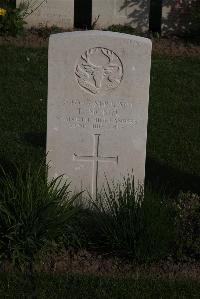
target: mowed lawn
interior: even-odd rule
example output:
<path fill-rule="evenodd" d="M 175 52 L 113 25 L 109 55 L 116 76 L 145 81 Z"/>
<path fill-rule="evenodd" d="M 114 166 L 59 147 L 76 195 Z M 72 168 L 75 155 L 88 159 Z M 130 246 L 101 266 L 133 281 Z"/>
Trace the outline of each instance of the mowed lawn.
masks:
<path fill-rule="evenodd" d="M 139 278 L 126 278 L 96 277 L 91 275 L 65 274 L 53 274 L 49 275 L 45 274 L 39 274 L 30 278 L 30 277 L 19 275 L 0 275 L 0 298 L 47 298 L 62 299 L 66 298 L 73 299 L 137 299 L 149 298 L 156 299 L 162 298 L 163 299 L 174 298 L 178 299 L 195 298 L 195 299 L 199 298 L 200 288 L 200 282 L 194 279 L 185 279 L 179 280 L 175 279 L 147 278 L 137 277 Z"/>
<path fill-rule="evenodd" d="M 156 187 L 164 186 L 174 191 L 185 190 L 190 190 L 194 192 L 200 192 L 200 81 L 200 58 L 181 57 L 153 56 L 152 61 L 148 134 L 146 176 L 146 181 Z M 1 138 L 0 147 L 0 163 L 8 168 L 11 162 L 20 163 L 24 165 L 28 162 L 37 163 L 45 156 L 47 103 L 47 81 L 48 59 L 47 48 L 19 48 L 12 46 L 0 46 L 0 134 Z"/>

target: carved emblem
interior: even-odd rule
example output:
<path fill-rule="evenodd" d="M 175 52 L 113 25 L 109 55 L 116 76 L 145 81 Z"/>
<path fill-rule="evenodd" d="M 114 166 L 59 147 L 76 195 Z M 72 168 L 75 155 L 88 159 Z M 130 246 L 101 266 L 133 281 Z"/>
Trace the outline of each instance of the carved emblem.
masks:
<path fill-rule="evenodd" d="M 98 48 L 93 48 L 86 51 L 80 58 L 75 70 L 76 77 L 79 84 L 84 90 L 89 92 L 93 94 L 97 94 L 103 92 L 105 92 L 118 87 L 123 77 L 123 68 L 122 63 L 118 56 L 114 52 L 110 50 L 105 48 L 97 47 Z"/>

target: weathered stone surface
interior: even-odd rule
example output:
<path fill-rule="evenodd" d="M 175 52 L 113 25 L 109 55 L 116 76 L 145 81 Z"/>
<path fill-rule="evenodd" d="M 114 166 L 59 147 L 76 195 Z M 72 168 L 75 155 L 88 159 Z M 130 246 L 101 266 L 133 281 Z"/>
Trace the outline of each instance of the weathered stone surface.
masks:
<path fill-rule="evenodd" d="M 49 53 L 48 111 L 48 124 L 47 143 L 48 161 L 51 161 L 50 178 L 63 174 L 70 178 L 74 190 L 88 190 L 95 197 L 97 190 L 100 191 L 105 182 L 105 176 L 110 180 L 118 181 L 133 171 L 136 185 L 143 184 L 145 173 L 145 164 L 147 129 L 149 92 L 151 44 L 150 40 L 136 36 L 102 31 L 88 31 L 57 34 L 50 36 Z"/>
<path fill-rule="evenodd" d="M 35 1 L 35 4 L 36 3 L 33 7 L 34 10 L 41 2 L 42 4 L 42 5 L 29 16 L 24 20 L 27 22 L 27 27 L 31 27 L 33 26 L 37 27 L 42 26 L 46 26 L 50 27 L 54 25 L 58 26 L 59 27 L 68 29 L 69 28 L 73 28 L 74 22 L 74 0 L 50 0 L 42 2 L 42 0 Z M 22 0 L 16 0 L 16 5 L 19 6 L 19 4 L 24 1 Z M 33 3 L 34 1 L 30 1 L 30 3 Z"/>
<path fill-rule="evenodd" d="M 111 25 L 114 24 L 128 25 L 138 30 L 144 32 L 148 30 L 149 26 L 149 13 L 150 1 L 148 0 L 100 0 L 102 1 L 97 0 L 93 0 L 93 9 L 92 14 L 94 23 L 98 16 L 99 17 L 95 28 L 106 28 Z"/>

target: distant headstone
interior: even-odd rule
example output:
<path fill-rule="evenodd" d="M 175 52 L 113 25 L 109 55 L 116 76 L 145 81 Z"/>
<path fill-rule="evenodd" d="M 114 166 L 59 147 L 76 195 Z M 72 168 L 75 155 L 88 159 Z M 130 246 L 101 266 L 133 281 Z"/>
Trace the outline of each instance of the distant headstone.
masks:
<path fill-rule="evenodd" d="M 62 28 L 69 29 L 73 28 L 74 22 L 74 0 L 46 0 L 48 1 L 40 0 L 36 0 L 32 1 L 29 1 L 29 10 L 27 11 L 29 12 L 34 11 L 24 20 L 27 22 L 27 26 L 30 27 L 48 26 L 49 27 L 54 26 L 54 25 Z M 16 5 L 19 6 L 21 2 L 22 3 L 24 2 L 28 2 L 28 1 L 20 0 L 16 0 Z"/>
<path fill-rule="evenodd" d="M 150 73 L 151 53 L 151 41 L 147 39 L 130 35 L 100 31 L 87 31 L 58 34 L 50 36 L 49 53 L 48 111 L 47 150 L 48 154 L 47 158 L 51 166 L 49 176 L 56 177 L 62 174 L 71 179 L 74 190 L 88 190 L 94 198 L 101 189 L 107 179 L 118 181 L 133 172 L 135 179 L 135 187 L 144 183 L 148 111 Z"/>
<path fill-rule="evenodd" d="M 149 20 L 150 0 L 141 0 L 137 1 L 123 0 L 93 0 L 92 9 L 92 14 L 93 22 L 99 17 L 95 28 L 106 28 L 113 24 L 119 25 L 118 24 L 131 26 L 141 32 L 148 31 L 149 27 Z"/>
<path fill-rule="evenodd" d="M 74 25 L 80 28 L 90 28 L 95 25 L 96 29 L 106 28 L 114 24 L 118 26 L 118 24 L 131 26 L 139 31 L 146 32 L 149 28 L 149 8 L 150 0 L 140 0 L 138 1 L 126 0 L 58 0 L 31 0 L 29 12 L 33 9 L 33 13 L 26 19 L 27 27 L 33 27 L 46 26 L 50 27 L 54 25 L 60 27 L 67 29 L 73 29 Z M 25 0 L 16 0 L 17 7 L 18 5 Z M 38 7 L 38 9 L 34 9 Z"/>

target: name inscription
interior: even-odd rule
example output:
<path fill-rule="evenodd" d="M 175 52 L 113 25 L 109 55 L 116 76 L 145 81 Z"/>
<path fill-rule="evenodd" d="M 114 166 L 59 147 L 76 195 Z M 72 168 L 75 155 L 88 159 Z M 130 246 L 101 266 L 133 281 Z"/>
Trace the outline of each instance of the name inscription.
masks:
<path fill-rule="evenodd" d="M 107 130 L 112 129 L 116 130 L 117 129 L 129 128 L 134 127 L 137 123 L 134 116 L 133 104 L 127 101 L 123 100 L 119 100 L 115 101 L 98 99 L 93 101 L 82 101 L 77 99 L 71 100 L 65 99 L 65 112 L 62 118 L 68 128 L 99 129 L 105 129 Z"/>

